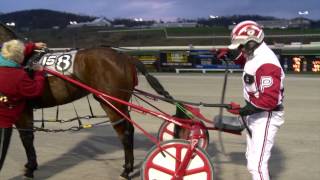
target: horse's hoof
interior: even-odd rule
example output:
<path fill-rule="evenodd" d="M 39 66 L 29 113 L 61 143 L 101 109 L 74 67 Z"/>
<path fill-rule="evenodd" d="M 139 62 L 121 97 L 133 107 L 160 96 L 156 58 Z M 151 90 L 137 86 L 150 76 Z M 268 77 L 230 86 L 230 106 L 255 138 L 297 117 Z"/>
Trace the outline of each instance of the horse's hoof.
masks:
<path fill-rule="evenodd" d="M 33 178 L 31 177 L 23 176 L 23 178 L 21 179 L 26 180 L 33 180 Z"/>
<path fill-rule="evenodd" d="M 119 176 L 119 180 L 128 180 L 128 179 L 121 176 Z"/>
<path fill-rule="evenodd" d="M 32 165 L 31 165 L 28 163 L 27 162 L 24 166 L 26 169 L 31 170 L 33 171 L 38 169 L 38 164 L 36 163 Z"/>
<path fill-rule="evenodd" d="M 119 177 L 119 179 L 124 180 L 130 180 L 130 178 L 128 174 L 129 173 L 123 172 Z"/>
<path fill-rule="evenodd" d="M 26 169 L 24 175 L 24 177 L 32 179 L 34 178 L 34 174 L 32 173 L 35 171 L 28 169 Z"/>

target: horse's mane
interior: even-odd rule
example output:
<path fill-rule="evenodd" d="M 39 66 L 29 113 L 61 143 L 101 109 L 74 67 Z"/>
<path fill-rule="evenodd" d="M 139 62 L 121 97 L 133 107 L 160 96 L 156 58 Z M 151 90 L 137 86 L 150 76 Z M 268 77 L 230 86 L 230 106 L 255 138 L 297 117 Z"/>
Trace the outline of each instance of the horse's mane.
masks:
<path fill-rule="evenodd" d="M 17 39 L 18 37 L 17 35 L 12 29 L 1 23 L 0 24 L 0 44 L 1 44 L 6 41 L 13 39 Z"/>

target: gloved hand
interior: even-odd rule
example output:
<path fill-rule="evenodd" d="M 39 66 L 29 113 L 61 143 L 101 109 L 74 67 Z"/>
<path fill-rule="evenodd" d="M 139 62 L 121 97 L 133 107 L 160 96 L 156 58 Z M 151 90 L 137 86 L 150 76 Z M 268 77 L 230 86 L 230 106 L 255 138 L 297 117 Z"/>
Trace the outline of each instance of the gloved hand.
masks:
<path fill-rule="evenodd" d="M 35 45 L 36 49 L 42 49 L 47 48 L 47 44 L 42 42 L 36 42 Z"/>
<path fill-rule="evenodd" d="M 231 107 L 228 109 L 227 110 L 228 112 L 236 115 L 239 115 L 240 108 L 241 110 L 240 104 L 233 102 L 231 102 L 230 105 Z"/>
<path fill-rule="evenodd" d="M 39 64 L 33 64 L 31 68 L 35 71 L 43 71 L 43 66 Z"/>
<path fill-rule="evenodd" d="M 252 103 L 247 102 L 246 105 L 239 110 L 239 113 L 241 116 L 245 116 L 250 115 L 256 113 L 258 113 L 264 111 L 263 109 L 260 109 L 251 104 Z"/>

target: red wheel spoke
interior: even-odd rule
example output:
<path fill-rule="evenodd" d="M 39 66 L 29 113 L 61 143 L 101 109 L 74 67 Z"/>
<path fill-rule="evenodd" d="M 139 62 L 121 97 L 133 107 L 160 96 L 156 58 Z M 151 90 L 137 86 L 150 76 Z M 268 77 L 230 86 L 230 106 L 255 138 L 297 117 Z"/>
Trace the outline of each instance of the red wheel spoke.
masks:
<path fill-rule="evenodd" d="M 190 160 L 189 165 L 185 164 L 184 166 L 180 166 L 188 154 L 187 151 L 190 145 L 190 142 L 183 140 L 170 140 L 165 142 L 162 142 L 161 147 L 156 146 L 147 157 L 143 167 L 144 180 L 160 179 L 165 177 L 169 178 L 174 178 L 174 174 L 179 175 L 197 180 L 208 180 L 212 179 L 213 175 L 213 167 L 208 156 L 203 149 L 199 148 L 194 151 L 194 156 Z M 161 150 L 165 153 L 170 153 L 170 157 L 164 157 L 160 156 Z M 162 130 L 167 130 L 166 128 Z"/>
<path fill-rule="evenodd" d="M 209 170 L 210 171 L 207 167 L 203 166 L 203 167 L 196 168 L 188 170 L 185 171 L 185 176 L 199 173 L 203 172 L 207 172 L 207 174 Z"/>
<path fill-rule="evenodd" d="M 176 150 L 176 165 L 175 170 L 177 170 L 181 163 L 182 159 L 181 155 L 182 151 L 182 148 L 181 147 L 177 147 Z"/>
<path fill-rule="evenodd" d="M 174 132 L 168 129 L 165 129 L 163 132 L 173 136 L 174 134 Z"/>
<path fill-rule="evenodd" d="M 166 168 L 153 163 L 152 164 L 151 166 L 150 164 L 149 171 L 151 169 L 155 169 L 162 172 L 173 176 L 175 172 Z"/>

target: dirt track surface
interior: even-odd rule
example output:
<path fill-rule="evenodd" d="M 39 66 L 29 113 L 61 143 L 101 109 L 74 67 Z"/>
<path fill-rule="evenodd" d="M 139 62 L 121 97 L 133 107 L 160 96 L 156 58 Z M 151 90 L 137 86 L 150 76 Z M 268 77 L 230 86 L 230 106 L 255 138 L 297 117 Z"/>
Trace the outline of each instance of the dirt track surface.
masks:
<path fill-rule="evenodd" d="M 288 75 L 285 82 L 285 103 L 286 121 L 278 133 L 270 162 L 270 172 L 273 179 L 282 180 L 320 179 L 320 115 L 319 111 L 320 105 L 320 76 L 300 76 Z M 35 173 L 35 180 L 64 180 L 79 179 L 102 180 L 117 180 L 122 170 L 123 158 L 122 147 L 116 135 L 111 126 L 102 126 L 83 130 L 76 132 L 52 133 L 36 132 L 35 143 L 38 155 L 39 168 Z M 246 169 L 245 150 L 245 133 L 241 136 L 223 133 L 222 137 L 226 153 L 222 154 L 217 131 L 210 131 L 210 143 L 207 150 L 215 167 L 215 179 L 228 180 L 242 180 L 251 179 Z M 210 74 L 206 75 L 198 74 L 156 74 L 166 89 L 176 98 L 189 101 L 219 103 L 220 101 L 223 78 L 223 74 Z M 5 164 L 0 174 L 0 180 L 21 180 L 26 159 L 21 142 L 15 129 Z M 147 152 L 153 145 L 146 137 L 136 130 L 135 139 L 135 170 L 132 174 L 132 179 L 140 179 L 140 166 Z M 232 74 L 228 81 L 226 102 L 234 101 L 243 103 L 242 96 L 242 90 L 239 74 Z M 161 121 L 150 117 L 133 113 L 132 117 L 149 132 L 156 135 Z M 73 108 L 71 104 L 60 107 L 60 118 L 65 119 L 75 116 Z M 85 115 L 89 113 L 85 98 L 76 102 L 75 105 L 80 115 Z M 64 129 L 77 124 L 77 123 L 69 124 L 46 123 L 44 127 L 55 129 L 63 128 Z M 210 119 L 220 111 L 213 108 L 201 108 L 202 113 Z M 140 83 L 138 88 L 153 92 L 143 77 L 139 76 Z M 167 112 L 174 113 L 174 106 L 158 102 L 156 104 Z M 44 110 L 46 119 L 55 119 L 55 108 Z M 93 103 L 95 114 L 104 114 L 97 104 Z M 35 111 L 37 119 L 41 119 L 41 110 Z M 103 118 L 93 121 L 82 121 L 91 123 L 103 121 Z M 42 124 L 36 123 L 37 127 Z"/>

